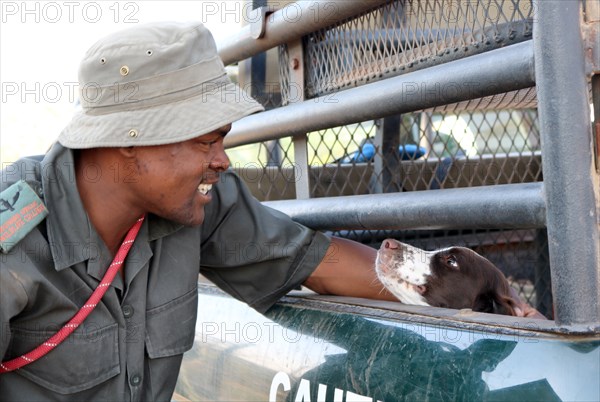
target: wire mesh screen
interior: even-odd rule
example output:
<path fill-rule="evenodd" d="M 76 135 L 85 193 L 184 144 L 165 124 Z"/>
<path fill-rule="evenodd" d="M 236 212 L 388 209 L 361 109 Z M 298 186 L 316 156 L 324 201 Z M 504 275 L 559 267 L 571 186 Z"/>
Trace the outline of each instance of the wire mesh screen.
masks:
<path fill-rule="evenodd" d="M 542 167 L 535 87 L 381 119 L 307 133 L 308 166 L 300 166 L 294 161 L 294 142 L 289 138 L 233 149 L 232 162 L 259 200 L 296 199 L 296 184 L 301 176 L 308 175 L 311 197 L 334 197 L 346 195 L 433 190 L 542 181 Z M 390 2 L 371 12 L 304 37 L 305 98 L 320 96 L 376 80 L 449 61 L 531 38 L 532 5 L 530 1 L 419 0 Z M 462 229 L 409 231 L 400 229 L 396 231 L 345 231 L 332 234 L 352 238 L 376 247 L 388 236 L 428 250 L 455 245 L 467 246 L 487 257 L 501 269 L 524 298 L 551 318 L 552 308 L 546 233 L 542 230 L 466 230 Z M 285 45 L 279 48 L 281 101 L 284 105 L 291 96 L 288 53 Z M 235 153 L 246 153 L 246 159 L 236 158 Z"/>
<path fill-rule="evenodd" d="M 306 96 L 310 98 L 341 89 L 366 83 L 375 80 L 416 70 L 531 39 L 532 31 L 533 6 L 531 1 L 507 0 L 410 0 L 406 1 L 392 1 L 367 14 L 342 22 L 335 26 L 315 32 L 305 37 Z"/>

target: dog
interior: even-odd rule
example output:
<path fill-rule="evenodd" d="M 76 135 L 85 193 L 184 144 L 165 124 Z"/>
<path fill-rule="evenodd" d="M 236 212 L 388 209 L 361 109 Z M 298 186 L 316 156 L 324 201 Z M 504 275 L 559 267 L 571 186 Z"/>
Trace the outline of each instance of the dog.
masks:
<path fill-rule="evenodd" d="M 487 259 L 470 249 L 463 247 L 452 247 L 434 251 L 427 251 L 390 239 L 385 239 L 378 250 L 376 262 L 376 273 L 383 285 L 403 303 L 408 304 L 459 309 L 470 309 L 474 311 L 517 316 L 515 309 L 519 303 L 511 294 L 511 288 L 504 274 Z"/>

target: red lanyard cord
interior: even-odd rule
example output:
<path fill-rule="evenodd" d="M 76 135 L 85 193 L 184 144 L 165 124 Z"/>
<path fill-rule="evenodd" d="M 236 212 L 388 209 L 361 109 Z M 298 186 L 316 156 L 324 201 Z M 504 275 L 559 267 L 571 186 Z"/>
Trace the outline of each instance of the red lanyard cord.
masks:
<path fill-rule="evenodd" d="M 88 300 L 78 312 L 54 335 L 33 350 L 21 356 L 6 362 L 0 363 L 0 374 L 15 370 L 35 361 L 47 354 L 66 339 L 73 331 L 78 328 L 101 300 L 123 263 L 134 242 L 145 217 L 141 216 L 136 222 L 129 231 L 126 236 L 117 253 L 103 278 Z"/>

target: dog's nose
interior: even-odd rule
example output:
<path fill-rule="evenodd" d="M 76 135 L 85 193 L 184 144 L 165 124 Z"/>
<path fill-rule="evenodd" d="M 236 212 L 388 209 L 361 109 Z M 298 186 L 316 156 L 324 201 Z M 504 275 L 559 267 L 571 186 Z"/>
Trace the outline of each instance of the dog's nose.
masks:
<path fill-rule="evenodd" d="M 387 239 L 383 241 L 383 247 L 387 249 L 397 249 L 399 248 L 397 242 L 394 241 L 390 239 Z"/>

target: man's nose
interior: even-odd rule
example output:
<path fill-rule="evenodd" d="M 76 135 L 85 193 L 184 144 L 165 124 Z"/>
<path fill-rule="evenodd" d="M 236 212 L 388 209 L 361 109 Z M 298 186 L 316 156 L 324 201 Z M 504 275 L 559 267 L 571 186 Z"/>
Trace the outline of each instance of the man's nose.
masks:
<path fill-rule="evenodd" d="M 227 170 L 230 166 L 230 161 L 228 157 L 222 144 L 219 144 L 215 152 L 213 157 L 212 157 L 209 165 L 211 169 L 221 172 Z"/>

